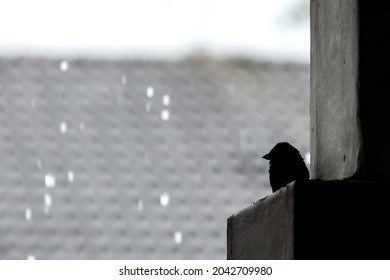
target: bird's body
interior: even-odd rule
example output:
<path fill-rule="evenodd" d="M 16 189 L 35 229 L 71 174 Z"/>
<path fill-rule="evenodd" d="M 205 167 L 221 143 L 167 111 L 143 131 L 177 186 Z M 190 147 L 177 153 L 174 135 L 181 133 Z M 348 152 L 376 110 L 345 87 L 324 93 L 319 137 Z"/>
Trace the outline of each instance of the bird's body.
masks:
<path fill-rule="evenodd" d="M 309 180 L 309 172 L 302 157 L 297 149 L 288 143 L 286 142 L 282 142 L 275 145 L 268 154 L 262 157 L 270 161 L 269 176 L 270 182 L 273 192 L 275 192 L 289 183 L 293 181 L 300 180 Z"/>

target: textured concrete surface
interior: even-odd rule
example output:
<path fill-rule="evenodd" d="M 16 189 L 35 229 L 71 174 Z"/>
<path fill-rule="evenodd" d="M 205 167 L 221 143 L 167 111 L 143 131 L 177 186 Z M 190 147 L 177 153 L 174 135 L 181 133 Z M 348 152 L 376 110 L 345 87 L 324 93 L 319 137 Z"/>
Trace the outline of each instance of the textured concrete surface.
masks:
<path fill-rule="evenodd" d="M 356 174 L 362 166 L 362 139 L 360 130 L 358 84 L 359 75 L 358 66 L 358 21 L 357 0 L 342 0 L 328 1 L 312 0 L 311 5 L 311 99 L 310 103 L 311 125 L 311 177 L 326 180 L 342 179 L 348 178 Z"/>
<path fill-rule="evenodd" d="M 294 238 L 293 234 L 294 218 L 294 198 L 293 185 L 283 188 L 269 196 L 256 202 L 252 205 L 231 216 L 228 220 L 227 239 L 227 259 L 266 259 L 270 260 L 277 259 L 293 259 L 294 255 L 293 247 Z"/>
<path fill-rule="evenodd" d="M 390 193 L 390 183 L 346 181 L 321 181 L 316 180 L 297 183 L 281 190 L 257 202 L 253 205 L 228 218 L 228 259 L 302 259 L 309 260 L 328 259 L 332 260 L 345 259 L 390 259 L 390 228 L 387 223 L 390 207 L 388 200 Z M 367 198 L 368 189 L 374 190 L 372 196 Z"/>
<path fill-rule="evenodd" d="M 142 61 L 97 61 L 79 60 L 64 62 L 56 60 L 14 59 L 0 59 L 0 259 L 25 259 L 32 256 L 38 259 L 226 259 L 226 220 L 232 213 L 271 193 L 268 180 L 268 162 L 260 158 L 278 141 L 288 141 L 297 146 L 303 154 L 309 150 L 309 65 L 277 65 L 239 61 L 224 62 L 202 61 L 184 61 L 176 63 L 166 63 Z"/>

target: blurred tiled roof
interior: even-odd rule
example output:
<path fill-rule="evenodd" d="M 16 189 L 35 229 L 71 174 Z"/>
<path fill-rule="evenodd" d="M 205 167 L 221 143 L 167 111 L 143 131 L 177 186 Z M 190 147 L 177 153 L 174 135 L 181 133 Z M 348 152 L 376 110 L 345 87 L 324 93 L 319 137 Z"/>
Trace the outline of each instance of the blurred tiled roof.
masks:
<path fill-rule="evenodd" d="M 23 59 L 0 59 L 0 259 L 24 259 L 29 256 L 41 259 L 226 259 L 226 217 L 271 192 L 268 181 L 268 163 L 259 157 L 270 149 L 277 141 L 289 141 L 304 153 L 309 151 L 309 65 L 279 65 L 241 61 L 184 61 L 176 63 L 165 63 L 141 61 L 95 61 L 79 60 L 64 62 L 53 60 Z"/>

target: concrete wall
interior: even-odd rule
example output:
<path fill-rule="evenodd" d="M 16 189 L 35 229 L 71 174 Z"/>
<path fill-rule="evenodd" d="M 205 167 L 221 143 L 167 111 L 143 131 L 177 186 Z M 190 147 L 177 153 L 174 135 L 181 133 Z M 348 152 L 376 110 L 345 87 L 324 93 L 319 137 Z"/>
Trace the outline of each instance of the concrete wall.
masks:
<path fill-rule="evenodd" d="M 311 0 L 311 105 L 310 109 L 311 127 L 311 178 L 328 180 L 348 178 L 356 174 L 361 165 L 359 161 L 362 154 L 362 140 L 359 122 L 359 105 L 358 86 L 359 81 L 358 62 L 358 21 L 357 0 L 335 0 L 329 1 Z"/>
<path fill-rule="evenodd" d="M 233 215 L 228 219 L 227 246 L 227 259 L 293 259 L 293 215 L 294 209 L 293 188 L 290 186 L 256 202 L 252 205 Z"/>

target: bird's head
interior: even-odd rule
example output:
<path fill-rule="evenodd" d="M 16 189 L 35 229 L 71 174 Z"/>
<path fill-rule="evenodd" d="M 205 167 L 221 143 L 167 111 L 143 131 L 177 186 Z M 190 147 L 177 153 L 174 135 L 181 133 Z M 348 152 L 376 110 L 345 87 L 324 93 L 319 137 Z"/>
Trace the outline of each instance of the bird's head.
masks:
<path fill-rule="evenodd" d="M 267 160 L 282 159 L 286 157 L 293 157 L 300 156 L 300 154 L 298 150 L 290 144 L 286 142 L 280 142 L 275 145 L 268 154 L 264 155 L 262 158 Z"/>

